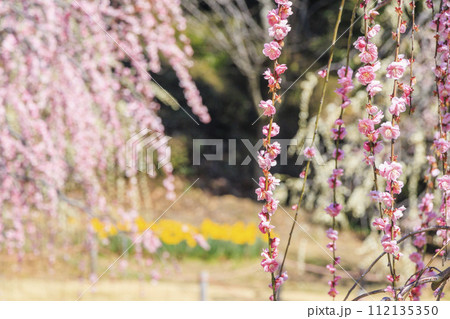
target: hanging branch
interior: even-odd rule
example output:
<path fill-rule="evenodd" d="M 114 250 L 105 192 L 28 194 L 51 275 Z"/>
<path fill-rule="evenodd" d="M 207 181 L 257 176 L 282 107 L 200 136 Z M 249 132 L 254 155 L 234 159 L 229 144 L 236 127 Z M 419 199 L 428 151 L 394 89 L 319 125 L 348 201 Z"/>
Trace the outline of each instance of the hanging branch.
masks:
<path fill-rule="evenodd" d="M 304 182 L 302 188 L 291 228 L 289 234 L 288 241 L 285 250 L 279 273 L 282 274 L 283 267 L 288 253 L 294 229 L 302 203 L 306 188 L 307 180 L 311 161 L 315 154 L 314 144 L 318 129 L 318 125 L 324 102 L 325 95 L 327 88 L 328 83 L 331 64 L 333 60 L 334 51 L 337 37 L 338 29 L 341 21 L 343 9 L 346 0 L 341 0 L 337 20 L 334 29 L 333 37 L 332 41 L 332 45 L 330 49 L 330 54 L 327 66 L 324 85 L 323 86 L 317 115 L 315 125 L 313 136 L 310 146 L 306 148 L 304 154 L 309 159 L 307 162 L 306 168 L 304 172 Z"/>
<path fill-rule="evenodd" d="M 348 292 L 344 299 L 344 301 L 346 301 L 353 290 L 370 271 L 381 258 L 385 255 L 386 255 L 386 252 L 383 252 L 377 257 L 363 273 L 355 282 Z M 409 233 L 398 240 L 398 244 L 399 244 L 408 238 L 415 235 L 423 232 L 423 233 L 436 231 L 442 229 L 450 230 L 450 226 L 434 226 L 427 228 L 423 229 Z"/>
<path fill-rule="evenodd" d="M 413 66 L 415 59 L 414 55 L 415 45 L 415 34 L 418 30 L 418 28 L 415 23 L 415 9 L 416 7 L 415 0 L 411 0 L 410 6 L 411 6 L 412 23 L 411 32 L 411 50 L 410 55 L 411 53 L 410 60 L 410 86 L 411 92 L 409 98 L 409 112 L 410 116 L 415 110 L 415 108 L 413 104 L 413 97 L 414 87 L 416 80 L 413 70 Z"/>
<path fill-rule="evenodd" d="M 340 257 L 336 256 L 338 233 L 336 229 L 336 217 L 339 215 L 342 205 L 337 202 L 337 189 L 342 183 L 340 179 L 344 172 L 343 168 L 338 168 L 338 162 L 343 159 L 344 151 L 339 148 L 341 140 L 343 140 L 347 134 L 343 119 L 344 110 L 351 104 L 350 100 L 348 96 L 354 87 L 352 82 L 353 70 L 349 68 L 349 59 L 354 21 L 356 14 L 356 10 L 360 1 L 356 1 L 352 12 L 352 16 L 350 26 L 350 30 L 347 43 L 347 52 L 346 65 L 339 69 L 337 73 L 339 78 L 338 82 L 341 86 L 335 91 L 342 99 L 339 115 L 337 119 L 334 123 L 338 127 L 331 129 L 332 133 L 332 137 L 335 141 L 335 149 L 333 153 L 334 161 L 334 168 L 331 176 L 328 180 L 329 187 L 332 189 L 332 194 L 333 198 L 332 202 L 325 210 L 332 218 L 332 227 L 326 231 L 326 235 L 332 241 L 327 244 L 327 248 L 332 251 L 332 263 L 326 266 L 332 276 L 332 280 L 328 282 L 330 288 L 328 293 L 334 300 L 338 292 L 336 288 L 341 277 L 336 275 L 336 267 L 340 262 Z"/>

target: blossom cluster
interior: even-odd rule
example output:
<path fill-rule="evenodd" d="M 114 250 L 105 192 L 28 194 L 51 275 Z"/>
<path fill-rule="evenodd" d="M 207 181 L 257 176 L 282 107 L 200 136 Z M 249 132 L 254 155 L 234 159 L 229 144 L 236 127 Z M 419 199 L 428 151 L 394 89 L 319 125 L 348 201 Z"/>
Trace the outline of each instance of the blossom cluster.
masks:
<path fill-rule="evenodd" d="M 421 225 L 415 228 L 415 231 L 426 228 L 436 219 L 437 215 L 433 210 L 434 206 L 433 201 L 434 195 L 428 192 L 422 197 L 421 202 L 418 206 L 419 210 L 419 217 L 421 221 Z M 416 251 L 410 254 L 409 258 L 416 266 L 416 273 L 423 269 L 425 266 L 423 259 L 423 254 L 427 240 L 426 239 L 426 233 L 419 233 L 414 236 L 413 244 L 416 248 Z M 411 290 L 411 299 L 416 301 L 420 299 L 421 294 L 421 290 L 425 285 L 418 285 Z M 417 279 L 417 275 L 411 278 L 411 282 Z"/>
<path fill-rule="evenodd" d="M 374 189 L 370 194 L 373 200 L 379 203 L 380 215 L 373 223 L 374 227 L 383 232 L 381 243 L 385 252 L 397 259 L 401 256 L 396 238 L 400 235 L 400 228 L 394 223 L 403 216 L 405 206 L 395 208 L 395 196 L 399 194 L 403 186 L 403 182 L 399 180 L 402 173 L 402 166 L 397 162 L 393 152 L 393 144 L 400 135 L 400 129 L 398 125 L 400 114 L 405 111 L 411 89 L 408 85 L 397 82 L 404 74 L 410 62 L 396 52 L 395 60 L 387 67 L 386 77 L 394 80 L 394 92 L 391 96 L 391 104 L 388 110 L 392 116 L 392 120 L 383 122 L 384 114 L 378 107 L 372 104 L 372 100 L 376 94 L 382 91 L 381 83 L 375 80 L 375 72 L 381 68 L 378 59 L 378 51 L 376 45 L 370 41 L 380 30 L 380 26 L 374 23 L 374 19 L 379 13 L 375 11 L 370 11 L 365 17 L 365 36 L 358 38 L 354 45 L 360 52 L 359 58 L 365 65 L 358 69 L 356 76 L 359 82 L 366 87 L 368 98 L 366 106 L 368 117 L 359 121 L 358 129 L 368 140 L 364 143 L 365 157 L 365 162 L 373 168 L 373 172 L 386 180 L 386 187 L 385 191 L 378 190 L 376 175 Z M 381 152 L 384 147 L 380 137 L 392 144 L 390 161 L 384 161 L 377 169 L 375 161 L 375 155 Z M 393 33 L 394 39 L 400 40 L 399 34 L 406 31 L 405 25 L 400 18 L 397 33 Z M 395 268 L 391 266 L 391 274 L 387 278 L 394 284 L 399 278 L 395 274 Z M 402 89 L 404 93 L 402 97 L 397 97 L 397 88 Z M 401 0 L 395 10 L 401 16 Z M 393 288 L 389 286 L 386 291 L 393 292 Z M 367 1 L 364 8 L 366 13 Z M 385 208 L 381 209 L 383 203 Z"/>
<path fill-rule="evenodd" d="M 434 198 L 433 194 L 427 192 L 422 198 L 421 202 L 418 206 L 419 210 L 419 217 L 421 221 L 421 225 L 415 228 L 415 231 L 426 228 L 430 225 L 436 222 L 437 214 L 433 210 L 434 206 L 433 202 Z M 413 244 L 416 248 L 416 251 L 410 254 L 409 258 L 416 266 L 416 274 L 410 278 L 409 283 L 413 283 L 418 279 L 420 272 L 424 269 L 425 265 L 423 260 L 424 252 L 427 241 L 426 234 L 424 233 L 417 233 L 414 237 Z M 414 288 L 411 291 L 411 300 L 418 301 L 422 293 L 421 291 L 425 284 L 414 286 Z M 427 277 L 435 275 L 434 271 L 427 269 L 422 274 L 423 277 Z M 438 234 L 442 231 L 438 231 Z"/>
<path fill-rule="evenodd" d="M 399 249 L 396 238 L 400 233 L 400 229 L 396 224 L 397 220 L 403 216 L 404 206 L 395 208 L 395 199 L 396 195 L 400 194 L 404 183 L 398 179 L 402 174 L 402 165 L 397 162 L 397 158 L 394 153 L 393 145 L 400 134 L 400 130 L 398 125 L 401 113 L 406 112 L 406 105 L 410 104 L 410 96 L 412 92 L 412 88 L 408 85 L 399 81 L 404 75 L 406 70 L 410 63 L 409 59 L 405 59 L 403 55 L 396 54 L 395 60 L 388 65 L 387 69 L 386 78 L 394 80 L 394 91 L 391 97 L 391 104 L 388 110 L 392 119 L 382 124 L 383 130 L 383 137 L 392 144 L 390 160 L 380 164 L 379 173 L 386 181 L 386 190 L 390 196 L 386 196 L 384 204 L 387 208 L 383 211 L 389 218 L 389 224 L 384 228 L 385 234 L 382 239 L 382 244 L 384 248 L 385 252 L 392 254 L 397 260 L 400 256 Z M 400 23 L 397 32 L 392 34 L 395 40 L 399 41 L 400 33 L 405 33 L 404 24 L 401 19 L 402 11 L 401 7 L 402 1 L 397 1 L 399 6 L 395 8 L 400 18 Z M 401 97 L 397 97 L 397 92 L 400 88 L 403 93 Z M 396 281 L 395 277 L 390 281 Z"/>
<path fill-rule="evenodd" d="M 328 293 L 333 299 L 338 293 L 336 287 L 340 278 L 341 277 L 335 275 L 336 267 L 340 261 L 340 257 L 336 256 L 338 232 L 335 228 L 335 219 L 339 214 L 342 208 L 342 205 L 336 202 L 336 192 L 338 187 L 342 185 L 340 178 L 343 176 L 344 172 L 343 168 L 338 168 L 338 161 L 344 160 L 344 152 L 340 147 L 340 142 L 344 139 L 347 134 L 343 119 L 343 110 L 351 104 L 348 95 L 354 87 L 352 82 L 353 70 L 348 67 L 343 67 L 338 70 L 338 74 L 340 87 L 334 91 L 343 99 L 340 108 L 340 114 L 334 123 L 336 127 L 331 128 L 331 135 L 335 142 L 336 147 L 333 153 L 335 164 L 332 174 L 328 181 L 329 188 L 333 190 L 333 201 L 329 206 L 325 208 L 326 213 L 330 215 L 333 219 L 333 228 L 327 229 L 327 237 L 331 240 L 326 247 L 333 253 L 333 259 L 331 264 L 327 265 L 327 268 L 332 275 L 333 279 L 328 282 L 330 289 Z"/>
<path fill-rule="evenodd" d="M 386 190 L 382 192 L 377 190 L 372 191 L 371 195 L 374 200 L 384 204 L 385 208 L 382 215 L 374 221 L 374 225 L 377 229 L 385 231 L 381 241 L 384 251 L 398 259 L 400 255 L 396 239 L 400 232 L 400 228 L 394 224 L 403 215 L 404 207 L 394 208 L 395 196 L 399 194 L 403 186 L 403 182 L 399 180 L 402 173 L 402 166 L 396 161 L 396 157 L 392 153 L 390 160 L 382 163 L 377 170 L 374 157 L 376 153 L 380 153 L 383 148 L 380 137 L 393 144 L 400 135 L 400 129 L 398 125 L 400 114 L 405 111 L 412 89 L 406 84 L 398 82 L 403 76 L 410 62 L 401 55 L 397 55 L 395 60 L 387 68 L 386 78 L 395 79 L 394 93 L 391 97 L 391 104 L 388 110 L 393 120 L 380 123 L 384 117 L 383 112 L 371 103 L 372 98 L 382 90 L 381 83 L 375 80 L 375 71 L 379 69 L 376 46 L 369 40 L 380 31 L 379 25 L 373 25 L 373 19 L 378 13 L 371 11 L 365 18 L 368 25 L 365 37 L 359 37 L 354 46 L 361 51 L 360 58 L 366 64 L 358 70 L 357 77 L 360 83 L 367 86 L 368 100 L 366 107 L 369 117 L 359 121 L 358 129 L 368 140 L 364 144 L 366 163 L 373 166 L 375 172 L 386 180 Z M 405 32 L 404 23 L 399 23 L 399 34 Z M 397 87 L 403 91 L 402 97 L 396 97 Z M 397 7 L 396 12 L 401 16 L 401 8 Z M 398 33 L 393 36 L 398 37 Z"/>
<path fill-rule="evenodd" d="M 395 10 L 398 16 L 398 23 L 396 32 L 393 32 L 393 38 L 397 42 L 397 46 L 394 61 L 389 64 L 387 68 L 386 78 L 394 80 L 394 88 L 391 96 L 391 104 L 388 110 L 391 115 L 391 120 L 381 124 L 383 130 L 382 134 L 385 140 L 390 142 L 391 148 L 390 159 L 379 166 L 379 175 L 386 180 L 386 192 L 382 200 L 385 206 L 383 213 L 384 218 L 375 220 L 374 225 L 379 229 L 384 231 L 384 235 L 381 240 L 385 252 L 392 255 L 395 259 L 399 259 L 401 255 L 397 242 L 397 237 L 399 237 L 401 232 L 397 222 L 402 216 L 406 208 L 403 206 L 395 207 L 395 202 L 396 198 L 401 192 L 404 184 L 399 179 L 403 173 L 401 164 L 397 162 L 397 157 L 395 154 L 394 145 L 396 140 L 400 135 L 399 123 L 401 114 L 406 111 L 406 106 L 411 104 L 411 95 L 413 90 L 411 86 L 400 81 L 404 75 L 411 62 L 402 55 L 397 53 L 401 34 L 405 32 L 405 23 L 402 19 L 402 7 L 403 1 L 398 1 Z M 391 266 L 391 274 L 387 279 L 395 285 L 395 281 L 399 281 L 399 276 L 395 275 L 395 260 Z M 397 94 L 400 89 L 404 93 L 398 98 Z M 395 291 L 392 295 L 396 298 Z M 414 83 L 410 80 L 410 84 Z M 392 287 L 388 286 L 388 290 Z"/>
<path fill-rule="evenodd" d="M 147 129 L 158 134 L 158 159 L 166 158 L 170 150 L 164 132 L 164 126 L 158 114 L 160 107 L 157 97 L 159 91 L 151 80 L 148 72 L 157 73 L 162 69 L 162 60 L 167 61 L 167 66 L 175 72 L 188 104 L 202 122 L 209 123 L 210 117 L 189 71 L 192 66 L 192 48 L 186 35 L 186 23 L 179 0 L 123 0 L 118 7 L 113 1 L 34 1 L 21 4 L 13 1 L 1 2 L 0 7 L 0 28 L 2 32 L 0 39 L 0 148 L 2 152 L 0 159 L 0 206 L 11 207 L 10 214 L 0 215 L 0 246 L 6 242 L 8 253 L 23 254 L 25 246 L 30 242 L 36 253 L 43 247 L 40 243 L 49 241 L 50 260 L 54 260 L 54 240 L 45 237 L 55 238 L 60 226 L 60 200 L 73 203 L 63 195 L 69 185 L 76 185 L 83 197 L 77 198 L 75 207 L 90 211 L 89 215 L 109 215 L 116 210 L 117 200 L 108 208 L 104 184 L 114 166 L 117 176 L 125 175 L 131 179 L 137 172 L 129 168 L 125 160 L 125 145 L 131 134 Z M 175 199 L 173 168 L 171 162 L 161 168 L 166 176 L 163 184 L 168 198 Z M 44 230 L 33 216 L 40 211 L 49 218 Z M 87 232 L 91 232 L 89 223 L 85 223 Z"/>
<path fill-rule="evenodd" d="M 448 28 L 450 24 L 448 19 L 449 7 L 447 3 L 443 3 L 441 11 L 436 14 L 431 24 L 436 33 L 437 43 L 437 51 L 440 57 L 436 61 L 436 66 L 434 70 L 439 103 L 439 125 L 434 137 L 432 148 L 434 155 L 427 156 L 429 168 L 425 178 L 427 185 L 427 189 L 418 207 L 419 211 L 420 224 L 413 230 L 418 231 L 434 225 L 443 226 L 447 225 L 448 217 L 446 213 L 450 179 L 445 165 L 449 144 L 446 137 L 448 130 L 448 120 L 449 116 L 447 110 L 444 106 L 447 102 L 448 94 L 446 89 L 447 85 L 447 69 L 448 62 L 449 44 L 447 39 L 448 35 Z M 417 233 L 414 237 L 413 244 L 417 250 L 409 255 L 410 260 L 416 264 L 416 272 L 421 271 L 425 267 L 423 257 L 427 242 L 426 234 L 424 233 Z M 436 186 L 442 191 L 442 203 L 439 209 L 440 213 L 435 212 L 433 201 L 436 197 L 431 193 Z M 419 300 L 421 295 L 421 290 L 424 285 L 418 285 L 411 290 L 411 300 Z M 436 235 L 442 237 L 444 246 L 447 242 L 447 231 L 443 230 L 437 230 Z M 425 270 L 422 276 L 428 276 L 433 275 L 433 271 Z M 433 9 L 433 1 L 427 1 L 427 6 Z M 409 280 L 412 282 L 419 278 L 417 274 Z M 442 167 L 442 176 L 439 167 Z"/>
<path fill-rule="evenodd" d="M 450 130 L 450 113 L 447 106 L 450 101 L 450 97 L 448 91 L 449 86 L 448 81 L 448 65 L 450 61 L 450 49 L 449 47 L 450 43 L 448 39 L 450 35 L 450 2 L 444 1 L 440 11 L 436 14 L 432 23 L 432 28 L 436 29 L 438 59 L 436 62 L 436 66 L 434 71 L 436 78 L 437 95 L 439 100 L 439 107 L 438 112 L 439 120 L 438 129 L 434 137 L 433 146 L 438 169 L 436 181 L 437 187 L 441 190 L 442 196 L 440 208 L 440 214 L 436 219 L 437 224 L 442 226 L 447 225 L 450 218 L 449 214 L 450 198 L 450 176 L 447 163 L 450 146 L 447 135 Z M 450 239 L 447 234 L 447 231 L 438 231 L 437 235 L 443 238 L 443 245 L 447 244 Z"/>
<path fill-rule="evenodd" d="M 365 36 L 360 36 L 354 43 L 354 47 L 360 51 L 359 57 L 364 65 L 358 69 L 355 76 L 360 83 L 366 87 L 368 97 L 368 101 L 366 105 L 366 109 L 368 117 L 359 120 L 358 129 L 368 140 L 364 143 L 364 154 L 366 164 L 375 167 L 374 155 L 378 153 L 383 149 L 383 144 L 379 141 L 380 131 L 374 127 L 380 124 L 381 120 L 384 116 L 383 112 L 376 106 L 372 105 L 371 101 L 375 95 L 382 91 L 382 85 L 380 81 L 375 80 L 376 76 L 376 72 L 380 69 L 380 63 L 378 60 L 378 50 L 376 45 L 371 41 L 377 34 L 380 30 L 380 26 L 374 22 L 375 17 L 379 15 L 378 11 L 370 10 L 364 17 L 367 31 Z"/>
<path fill-rule="evenodd" d="M 270 26 L 269 31 L 269 35 L 273 38 L 271 42 L 264 44 L 263 54 L 275 62 L 273 69 L 268 68 L 264 73 L 264 77 L 268 82 L 269 93 L 272 93 L 272 98 L 265 101 L 261 101 L 259 105 L 263 110 L 263 114 L 269 117 L 270 121 L 268 125 L 264 126 L 262 132 L 265 137 L 263 141 L 264 150 L 261 150 L 258 156 L 258 165 L 262 169 L 264 176 L 259 177 L 259 186 L 256 190 L 258 200 L 263 200 L 265 203 L 259 215 L 260 220 L 259 229 L 263 234 L 268 234 L 269 242 L 269 248 L 263 249 L 261 265 L 266 272 L 272 273 L 272 283 L 268 286 L 274 291 L 269 299 L 274 300 L 277 292 L 282 284 L 288 277 L 286 272 L 276 276 L 274 274 L 280 266 L 277 260 L 280 239 L 276 237 L 271 237 L 271 231 L 274 227 L 271 223 L 271 218 L 277 209 L 278 201 L 273 197 L 273 193 L 280 180 L 275 177 L 270 173 L 270 169 L 276 165 L 276 158 L 280 154 L 281 148 L 279 142 L 273 142 L 272 138 L 279 134 L 280 128 L 273 120 L 276 110 L 276 102 L 279 102 L 280 98 L 277 93 L 280 88 L 281 80 L 281 76 L 287 69 L 286 65 L 277 63 L 284 44 L 284 39 L 291 29 L 287 19 L 292 13 L 292 2 L 285 0 L 275 0 L 278 8 L 270 10 L 267 16 L 268 22 Z"/>

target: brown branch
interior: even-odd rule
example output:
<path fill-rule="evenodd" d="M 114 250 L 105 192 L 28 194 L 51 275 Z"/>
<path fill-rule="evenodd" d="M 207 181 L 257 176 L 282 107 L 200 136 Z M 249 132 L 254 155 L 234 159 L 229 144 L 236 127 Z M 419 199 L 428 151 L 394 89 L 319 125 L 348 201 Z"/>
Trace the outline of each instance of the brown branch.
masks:
<path fill-rule="evenodd" d="M 426 269 L 428 269 L 431 264 L 441 253 L 450 243 L 450 242 L 447 242 L 440 250 L 436 252 L 434 256 L 431 258 L 427 264 L 419 273 L 413 287 L 416 287 L 421 277 L 424 273 Z M 443 275 L 441 274 L 444 273 L 445 276 L 448 271 L 448 269 L 446 269 L 446 270 L 439 275 Z M 406 293 L 406 297 L 409 292 L 409 289 Z M 449 274 L 450 277 L 450 271 L 448 274 Z"/>
<path fill-rule="evenodd" d="M 440 278 L 438 281 L 434 282 L 431 286 L 432 290 L 434 290 L 438 289 L 440 285 L 441 285 L 445 282 L 450 278 L 450 267 L 449 267 L 443 271 L 438 275 Z"/>
<path fill-rule="evenodd" d="M 417 280 L 407 285 L 402 288 L 398 295 L 399 298 L 403 299 L 408 296 L 408 295 L 412 288 L 416 287 L 416 286 L 431 282 L 432 282 L 431 288 L 435 291 L 441 285 L 445 283 L 450 277 L 450 267 L 449 267 L 441 273 L 435 276 L 428 277 Z M 437 288 L 433 289 L 433 287 Z"/>
<path fill-rule="evenodd" d="M 352 301 L 357 301 L 371 295 L 382 293 L 385 293 L 385 290 L 383 289 L 379 289 L 377 290 L 376 290 L 362 294 L 353 299 Z"/>
<path fill-rule="evenodd" d="M 385 289 L 378 289 L 361 295 L 356 297 L 351 301 L 357 301 L 363 298 L 374 294 L 383 293 L 385 292 Z M 418 282 L 419 286 L 420 285 L 431 282 L 435 282 L 439 280 L 440 279 L 439 274 L 438 276 L 434 276 L 420 279 Z M 400 290 L 400 292 L 397 297 L 401 297 L 403 291 L 410 290 L 414 285 L 414 283 L 411 283 L 411 284 L 395 290 Z"/>
<path fill-rule="evenodd" d="M 347 293 L 346 298 L 345 296 L 344 300 L 345 302 L 348 298 L 350 294 L 354 289 L 360 282 L 370 271 L 374 266 L 386 253 L 387 252 L 383 252 L 383 253 L 379 255 L 359 278 L 355 282 L 355 283 L 350 289 Z M 441 229 L 445 229 L 449 230 L 450 226 L 435 226 L 431 227 L 412 232 L 402 237 L 398 242 L 398 244 L 399 244 L 408 238 L 417 234 L 425 232 L 429 232 L 436 231 Z"/>
<path fill-rule="evenodd" d="M 449 281 L 444 281 L 439 288 L 438 287 L 436 301 L 440 301 L 442 294 L 443 291 L 446 285 L 446 283 Z"/>

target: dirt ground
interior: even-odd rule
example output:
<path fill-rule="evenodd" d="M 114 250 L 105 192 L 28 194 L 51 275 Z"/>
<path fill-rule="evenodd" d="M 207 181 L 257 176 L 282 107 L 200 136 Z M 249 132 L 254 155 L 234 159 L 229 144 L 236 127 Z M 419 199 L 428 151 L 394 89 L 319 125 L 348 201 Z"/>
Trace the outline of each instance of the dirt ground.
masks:
<path fill-rule="evenodd" d="M 86 279 L 64 279 L 62 273 L 53 273 L 46 276 L 42 273 L 37 272 L 35 276 L 28 275 L 24 277 L 18 275 L 13 278 L 0 277 L 0 300 L 76 300 L 83 293 L 81 300 L 201 300 L 201 290 L 200 278 L 202 273 L 206 275 L 205 295 L 207 300 L 267 300 L 271 290 L 267 287 L 269 280 L 268 274 L 263 272 L 256 259 L 243 261 L 218 261 L 206 262 L 198 260 L 183 260 L 176 268 L 168 267 L 162 277 L 159 281 L 122 278 L 112 278 L 111 273 L 105 274 L 93 287 Z M 318 281 L 316 276 L 308 272 L 303 275 L 303 280 L 293 280 L 287 283 L 282 293 L 282 300 L 330 300 L 326 294 L 327 288 L 325 279 Z"/>
<path fill-rule="evenodd" d="M 201 286 L 200 281 L 201 273 L 207 272 L 207 278 L 204 293 L 206 300 L 249 300 L 267 300 L 271 290 L 266 287 L 269 281 L 268 274 L 262 272 L 256 260 L 241 262 L 230 261 L 222 262 L 215 262 L 206 264 L 197 260 L 185 260 L 180 266 L 178 272 L 172 271 L 158 281 L 117 278 L 105 275 L 93 286 L 86 280 L 67 279 L 55 278 L 61 276 L 34 276 L 23 278 L 19 276 L 12 278 L 0 277 L 0 300 L 77 300 L 82 294 L 81 300 L 152 300 L 156 301 L 201 300 Z M 310 301 L 331 299 L 326 293 L 328 289 L 326 282 L 329 278 L 306 271 L 300 278 L 296 276 L 285 284 L 282 293 L 282 300 L 299 300 Z M 340 293 L 336 300 L 342 300 L 346 292 L 353 282 L 344 277 L 342 284 L 339 288 Z M 427 287 L 424 291 L 424 300 L 432 300 L 431 290 Z M 381 288 L 380 284 L 363 287 L 368 290 Z M 296 271 L 292 262 L 288 269 L 292 272 Z M 381 300 L 380 295 L 365 300 Z M 356 289 L 355 293 L 362 293 L 363 289 Z M 448 300 L 447 296 L 444 300 Z"/>
<path fill-rule="evenodd" d="M 91 284 L 80 272 L 77 260 L 84 257 L 81 251 L 66 252 L 71 258 L 70 262 L 57 261 L 54 267 L 50 269 L 47 261 L 40 257 L 28 254 L 20 266 L 13 257 L 0 252 L 0 300 L 77 300 L 82 293 L 81 300 L 201 300 L 200 277 L 202 273 L 207 274 L 205 295 L 207 300 L 267 300 L 271 290 L 267 287 L 269 280 L 269 274 L 263 272 L 258 259 L 229 260 L 221 259 L 210 261 L 192 259 L 156 261 L 152 266 L 139 265 L 130 258 L 127 270 L 121 270 L 119 261 L 90 289 Z M 326 264 L 330 262 L 330 254 L 326 247 L 328 240 L 325 235 L 325 227 L 311 223 L 306 213 L 301 212 L 298 222 L 303 227 L 296 227 L 293 238 L 293 244 L 287 259 L 286 268 L 289 272 L 289 281 L 283 286 L 282 300 L 332 300 L 327 294 L 328 289 L 327 282 L 331 277 L 325 268 Z M 209 218 L 218 223 L 233 223 L 239 221 L 257 223 L 257 214 L 260 209 L 260 204 L 254 201 L 230 196 L 213 196 L 195 187 L 190 190 L 166 211 L 169 203 L 163 199 L 164 190 L 154 189 L 149 197 L 144 217 L 154 219 L 166 210 L 164 217 L 194 224 L 199 223 L 205 218 Z M 342 300 L 346 292 L 360 274 L 365 262 L 380 253 L 380 246 L 364 248 L 363 237 L 349 231 L 341 231 L 337 252 L 342 258 L 342 265 L 345 271 L 338 269 L 338 275 L 342 276 L 337 300 Z M 362 288 L 355 289 L 354 294 L 367 289 L 377 289 L 387 286 L 385 261 L 380 261 L 380 266 L 367 276 L 369 283 L 364 283 Z M 282 237 L 282 252 L 292 220 L 281 208 L 274 220 L 275 230 Z M 98 262 L 99 275 L 115 261 L 116 255 L 101 255 Z M 150 280 L 153 269 L 158 269 L 161 275 L 160 281 Z M 405 256 L 403 263 L 397 264 L 400 269 L 407 269 L 408 260 Z M 424 299 L 432 299 L 431 293 L 428 288 L 424 290 Z M 187 183 L 178 183 L 179 195 Z M 383 296 L 377 295 L 373 299 L 380 300 Z"/>

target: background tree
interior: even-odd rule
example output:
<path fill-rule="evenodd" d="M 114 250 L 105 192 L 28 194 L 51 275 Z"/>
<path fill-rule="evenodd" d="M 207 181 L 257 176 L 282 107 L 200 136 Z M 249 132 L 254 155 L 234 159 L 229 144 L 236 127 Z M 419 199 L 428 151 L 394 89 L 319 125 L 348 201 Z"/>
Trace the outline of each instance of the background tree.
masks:
<path fill-rule="evenodd" d="M 133 207 L 107 201 L 109 182 L 117 183 L 120 177 L 133 181 L 135 172 L 125 166 L 125 144 L 129 137 L 145 128 L 159 133 L 158 138 L 163 144 L 158 150 L 160 155 L 165 153 L 168 144 L 164 142 L 164 126 L 158 114 L 160 107 L 158 100 L 168 101 L 172 97 L 153 79 L 151 74 L 160 72 L 164 66 L 172 69 L 176 75 L 185 98 L 193 113 L 206 123 L 211 120 L 189 72 L 193 52 L 185 32 L 186 25 L 178 0 L 98 1 L 7 1 L 0 4 L 0 235 L 0 242 L 9 252 L 21 255 L 26 244 L 32 241 L 35 250 L 48 250 L 52 254 L 59 223 L 65 211 L 60 208 L 61 200 L 82 209 L 90 217 L 118 218 Z M 166 176 L 164 182 L 168 198 L 175 199 L 172 167 L 170 163 L 163 168 Z M 42 236 L 36 223 L 44 220 L 47 235 L 44 240 L 36 240 Z M 187 120 L 196 120 L 183 107 Z M 94 246 L 92 234 L 89 238 L 91 251 Z"/>

